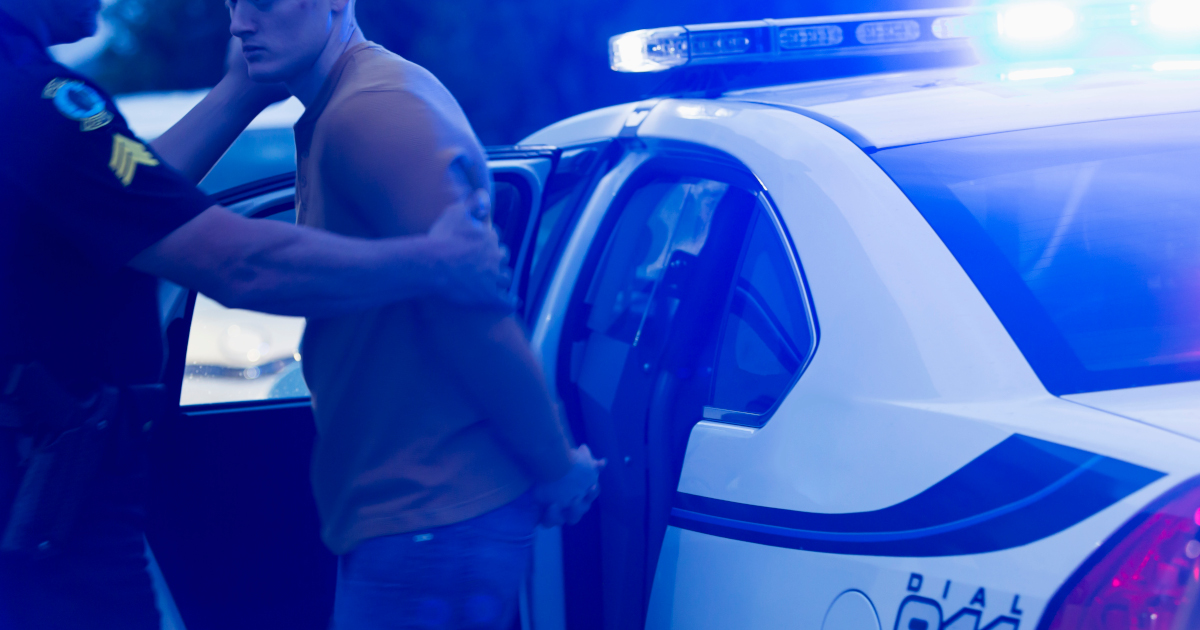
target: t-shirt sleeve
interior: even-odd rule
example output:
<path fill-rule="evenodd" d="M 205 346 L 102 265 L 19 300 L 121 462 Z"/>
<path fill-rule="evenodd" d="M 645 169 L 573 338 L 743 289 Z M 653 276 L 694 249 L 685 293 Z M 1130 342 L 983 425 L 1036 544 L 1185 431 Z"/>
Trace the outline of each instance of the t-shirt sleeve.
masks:
<path fill-rule="evenodd" d="M 149 146 L 132 133 L 110 99 L 80 79 L 55 77 L 34 96 L 25 95 L 30 116 L 22 135 L 29 156 L 20 170 L 18 184 L 36 209 L 31 218 L 34 224 L 76 251 L 100 270 L 115 270 L 211 206 L 212 202 L 180 173 L 165 163 Z"/>
<path fill-rule="evenodd" d="M 323 114 L 327 146 L 320 160 L 321 176 L 340 198 L 347 201 L 365 225 L 370 226 L 375 236 L 402 236 L 426 232 L 448 205 L 466 197 L 472 190 L 450 165 L 461 157 L 460 143 L 444 136 L 450 133 L 432 110 L 431 104 L 411 92 L 396 90 L 358 93 Z"/>

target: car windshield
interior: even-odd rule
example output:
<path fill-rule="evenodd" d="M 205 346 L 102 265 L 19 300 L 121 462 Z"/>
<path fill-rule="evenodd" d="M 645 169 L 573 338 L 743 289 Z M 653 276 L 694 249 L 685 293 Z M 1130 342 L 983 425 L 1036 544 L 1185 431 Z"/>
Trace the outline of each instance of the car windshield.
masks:
<path fill-rule="evenodd" d="M 1049 127 L 879 150 L 873 157 L 899 185 L 959 260 L 1049 390 L 1058 395 L 1195 380 L 1200 380 L 1200 112 Z"/>

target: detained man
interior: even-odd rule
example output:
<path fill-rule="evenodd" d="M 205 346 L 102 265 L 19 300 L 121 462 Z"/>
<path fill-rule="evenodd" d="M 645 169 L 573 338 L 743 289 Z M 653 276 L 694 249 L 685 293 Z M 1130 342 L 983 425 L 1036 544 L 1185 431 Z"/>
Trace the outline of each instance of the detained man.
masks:
<path fill-rule="evenodd" d="M 312 395 L 318 435 L 312 462 L 312 481 L 326 545 L 340 557 L 334 623 L 339 630 L 366 628 L 509 628 L 516 613 L 519 587 L 529 568 L 535 525 L 577 521 L 597 496 L 599 466 L 585 448 L 572 449 L 539 366 L 516 319 L 504 310 L 460 306 L 437 298 L 420 298 L 357 314 L 309 319 L 304 338 L 304 373 Z M 485 154 L 460 107 L 446 89 L 426 70 L 364 39 L 355 19 L 353 0 L 229 0 L 232 34 L 240 40 L 251 79 L 265 83 L 282 82 L 307 108 L 296 127 L 298 223 L 347 236 L 379 238 L 427 233 L 444 207 L 490 185 Z"/>

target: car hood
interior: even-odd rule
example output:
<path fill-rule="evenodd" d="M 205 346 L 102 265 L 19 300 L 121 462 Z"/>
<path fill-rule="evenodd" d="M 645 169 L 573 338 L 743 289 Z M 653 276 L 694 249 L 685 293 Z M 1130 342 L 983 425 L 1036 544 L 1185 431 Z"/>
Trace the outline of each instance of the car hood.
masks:
<path fill-rule="evenodd" d="M 1062 397 L 1071 401 L 1139 421 L 1195 439 L 1200 440 L 1200 381 L 1072 395 Z"/>

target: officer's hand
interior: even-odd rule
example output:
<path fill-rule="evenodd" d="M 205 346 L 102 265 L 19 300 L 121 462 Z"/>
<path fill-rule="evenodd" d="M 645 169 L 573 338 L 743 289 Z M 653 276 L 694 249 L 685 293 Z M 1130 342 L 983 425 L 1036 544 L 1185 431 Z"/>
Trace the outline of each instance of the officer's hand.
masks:
<path fill-rule="evenodd" d="M 565 524 L 576 524 L 586 513 L 599 494 L 599 474 L 605 465 L 605 460 L 594 460 L 588 446 L 584 445 L 572 451 L 572 467 L 562 479 L 552 482 L 538 484 L 534 490 L 534 498 L 543 507 L 541 523 L 544 527 L 553 527 Z"/>
<path fill-rule="evenodd" d="M 511 282 L 511 274 L 507 266 L 509 252 L 500 244 L 497 232 L 486 220 L 490 214 L 490 197 L 486 191 L 479 190 L 466 201 L 447 208 L 431 228 L 428 235 L 431 240 L 434 267 L 438 276 L 436 283 L 439 295 L 451 301 L 463 304 L 513 309 L 516 305 L 507 292 Z"/>
<path fill-rule="evenodd" d="M 226 74 L 224 80 L 232 83 L 240 92 L 249 94 L 252 100 L 261 110 L 272 104 L 289 98 L 290 94 L 285 85 L 281 83 L 258 83 L 250 77 L 247 64 L 242 49 L 242 41 L 237 37 L 231 37 L 228 47 L 226 61 Z"/>

